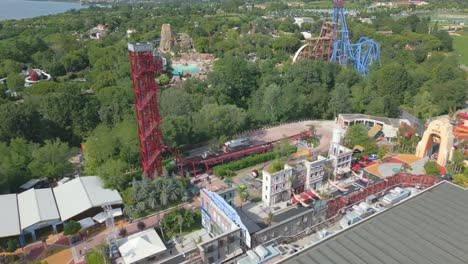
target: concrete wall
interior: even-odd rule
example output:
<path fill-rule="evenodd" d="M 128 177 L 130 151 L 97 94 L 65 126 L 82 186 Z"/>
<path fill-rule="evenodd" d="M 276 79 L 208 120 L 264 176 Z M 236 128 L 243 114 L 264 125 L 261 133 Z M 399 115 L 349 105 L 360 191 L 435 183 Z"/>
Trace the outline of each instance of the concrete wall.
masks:
<path fill-rule="evenodd" d="M 242 229 L 238 228 L 232 231 L 213 238 L 213 239 L 198 245 L 200 253 L 203 263 L 221 263 L 221 262 L 232 258 L 242 253 L 241 244 L 241 230 Z"/>
<path fill-rule="evenodd" d="M 326 220 L 327 210 L 327 200 L 322 200 L 316 202 L 313 208 L 295 216 L 273 225 L 256 233 L 252 235 L 252 247 L 257 246 L 273 239 L 279 239 L 280 242 L 282 237 L 294 236 L 300 232 L 305 230 L 309 227 L 317 224 Z"/>
<path fill-rule="evenodd" d="M 292 168 L 286 165 L 284 170 L 279 171 L 275 173 L 271 174 L 266 170 L 263 170 L 262 198 L 262 201 L 268 206 L 272 207 L 276 204 L 282 202 L 289 201 L 290 195 L 291 184 L 288 180 L 289 177 L 292 176 L 293 170 Z"/>

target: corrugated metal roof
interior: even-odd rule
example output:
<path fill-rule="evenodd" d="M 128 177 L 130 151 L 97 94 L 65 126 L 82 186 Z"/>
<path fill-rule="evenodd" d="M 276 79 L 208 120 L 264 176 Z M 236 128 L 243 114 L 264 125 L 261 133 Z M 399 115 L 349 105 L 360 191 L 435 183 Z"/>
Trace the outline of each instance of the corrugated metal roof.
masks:
<path fill-rule="evenodd" d="M 21 231 L 19 221 L 19 216 L 17 202 L 17 198 L 16 194 L 8 194 L 4 195 L 0 195 L 0 207 L 1 211 L 0 230 L 0 237 L 5 237 L 19 235 Z"/>
<path fill-rule="evenodd" d="M 33 225 L 40 222 L 52 220 L 59 220 L 60 218 L 53 194 L 50 188 L 44 189 L 30 189 L 27 191 L 18 194 L 18 205 L 20 217 L 21 228 L 24 229 Z"/>
<path fill-rule="evenodd" d="M 405 202 L 368 219 L 293 256 L 279 263 L 304 264 L 360 264 L 364 263 L 377 264 L 430 264 L 451 263 L 449 264 L 468 263 L 468 210 L 466 206 L 468 202 L 468 191 L 452 184 L 447 182 L 443 182 Z"/>

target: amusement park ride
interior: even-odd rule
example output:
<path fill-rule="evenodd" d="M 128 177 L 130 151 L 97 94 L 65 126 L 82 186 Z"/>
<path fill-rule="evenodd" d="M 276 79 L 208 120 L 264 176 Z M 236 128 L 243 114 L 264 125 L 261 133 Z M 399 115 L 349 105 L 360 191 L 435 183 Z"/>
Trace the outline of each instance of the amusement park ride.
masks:
<path fill-rule="evenodd" d="M 182 177 L 187 170 L 193 170 L 192 176 L 197 177 L 197 171 L 209 171 L 211 166 L 248 156 L 267 152 L 273 150 L 273 144 L 280 140 L 277 140 L 259 144 L 251 143 L 247 144 L 243 143 L 236 147 L 237 140 L 227 142 L 223 150 L 213 151 L 207 154 L 188 157 L 183 157 L 165 143 L 160 127 L 162 119 L 159 114 L 158 107 L 158 97 L 159 88 L 155 82 L 155 72 L 162 72 L 163 64 L 163 58 L 157 54 L 153 53 L 153 45 L 149 43 L 129 43 L 128 46 L 132 75 L 135 105 L 137 115 L 138 131 L 140 147 L 140 154 L 143 170 L 148 178 L 153 178 L 155 175 L 162 176 L 163 172 L 163 167 L 162 163 L 163 153 L 167 151 L 175 157 L 175 168 Z M 303 139 L 313 135 L 313 131 L 307 131 L 288 137 L 291 141 Z"/>
<path fill-rule="evenodd" d="M 361 37 L 357 43 L 351 43 L 349 39 L 349 32 L 347 26 L 344 9 L 344 0 L 333 0 L 333 14 L 332 21 L 328 21 L 323 24 L 321 30 L 319 37 L 308 40 L 296 53 L 293 59 L 293 63 L 301 59 L 323 60 L 338 63 L 342 65 L 353 65 L 355 69 L 363 75 L 367 75 L 369 71 L 369 65 L 376 61 L 379 62 L 380 58 L 380 48 L 377 42 L 366 37 Z"/>

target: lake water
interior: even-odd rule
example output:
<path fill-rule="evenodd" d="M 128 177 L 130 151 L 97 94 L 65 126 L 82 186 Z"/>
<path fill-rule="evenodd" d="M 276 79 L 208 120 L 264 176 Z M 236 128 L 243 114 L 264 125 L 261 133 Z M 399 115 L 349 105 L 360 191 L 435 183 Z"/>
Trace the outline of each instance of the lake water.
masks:
<path fill-rule="evenodd" d="M 0 0 L 0 20 L 16 19 L 29 18 L 46 15 L 61 13 L 68 11 L 72 9 L 78 9 L 87 7 L 77 3 L 64 2 L 42 1 L 14 0 Z"/>

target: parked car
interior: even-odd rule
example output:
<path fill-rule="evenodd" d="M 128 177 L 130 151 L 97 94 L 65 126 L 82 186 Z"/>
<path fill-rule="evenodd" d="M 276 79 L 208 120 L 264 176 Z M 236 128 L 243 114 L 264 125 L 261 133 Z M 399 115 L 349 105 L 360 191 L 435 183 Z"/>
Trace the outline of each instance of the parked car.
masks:
<path fill-rule="evenodd" d="M 369 160 L 371 161 L 376 160 L 378 159 L 378 155 L 376 154 L 371 154 L 368 159 Z"/>

